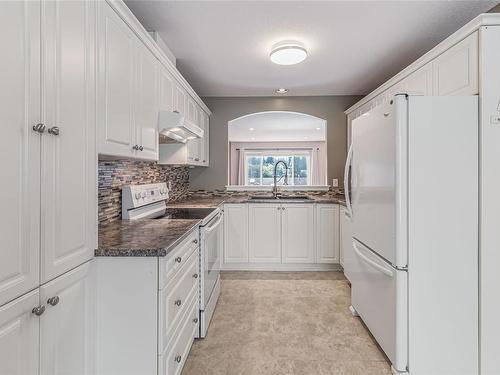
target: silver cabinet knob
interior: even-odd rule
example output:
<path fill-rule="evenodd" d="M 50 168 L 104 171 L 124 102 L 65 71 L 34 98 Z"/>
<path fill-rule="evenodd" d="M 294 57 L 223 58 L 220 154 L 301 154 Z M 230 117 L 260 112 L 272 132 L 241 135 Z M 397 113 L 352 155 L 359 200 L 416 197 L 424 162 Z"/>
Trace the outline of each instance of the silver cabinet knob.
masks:
<path fill-rule="evenodd" d="M 176 355 L 174 359 L 175 362 L 180 363 L 182 359 L 181 355 Z"/>
<path fill-rule="evenodd" d="M 194 318 L 193 321 L 194 324 L 197 324 L 198 322 L 198 318 Z"/>
<path fill-rule="evenodd" d="M 52 127 L 48 129 L 48 133 L 49 133 L 56 136 L 59 135 L 60 131 L 59 127 L 55 126 Z"/>
<path fill-rule="evenodd" d="M 134 145 L 132 148 L 135 150 L 139 150 L 139 146 L 138 145 Z"/>
<path fill-rule="evenodd" d="M 196 240 L 195 238 L 193 241 L 194 244 L 197 244 L 198 242 L 197 238 Z"/>
<path fill-rule="evenodd" d="M 54 297 L 49 298 L 47 301 L 48 304 L 52 306 L 56 306 L 59 302 L 59 300 L 60 300 L 58 296 L 54 296 Z"/>
<path fill-rule="evenodd" d="M 182 303 L 183 302 L 179 299 L 174 302 L 175 305 L 180 307 Z"/>
<path fill-rule="evenodd" d="M 46 128 L 44 124 L 40 123 L 39 123 L 35 125 L 31 128 L 35 131 L 40 133 L 44 133 L 44 132 Z"/>
<path fill-rule="evenodd" d="M 207 160 L 203 160 L 204 164 L 206 161 Z"/>
<path fill-rule="evenodd" d="M 196 278 L 194 279 L 198 278 L 198 274 L 196 272 L 194 275 L 193 273 L 193 278 Z"/>
<path fill-rule="evenodd" d="M 45 306 L 41 305 L 43 306 L 34 307 L 31 312 L 37 316 L 41 316 L 44 312 L 45 310 Z"/>
<path fill-rule="evenodd" d="M 182 262 L 182 258 L 180 257 L 176 257 L 175 260 L 175 262 L 180 263 Z"/>
<path fill-rule="evenodd" d="M 140 147 L 139 145 L 139 150 L 142 151 L 144 150 L 142 149 L 144 149 L 142 145 Z"/>

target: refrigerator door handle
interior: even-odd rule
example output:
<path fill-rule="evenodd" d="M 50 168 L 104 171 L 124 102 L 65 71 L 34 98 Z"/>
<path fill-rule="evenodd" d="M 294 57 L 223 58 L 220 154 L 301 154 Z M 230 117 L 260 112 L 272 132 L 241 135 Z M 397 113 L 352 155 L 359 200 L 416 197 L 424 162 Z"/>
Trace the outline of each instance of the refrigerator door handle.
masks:
<path fill-rule="evenodd" d="M 386 275 L 392 278 L 393 277 L 393 273 L 389 270 L 370 259 L 363 254 L 362 253 L 357 244 L 355 240 L 351 243 L 353 244 L 353 248 L 357 256 L 366 263 Z"/>
<path fill-rule="evenodd" d="M 352 158 L 353 150 L 353 145 L 351 142 L 347 156 L 344 173 L 344 188 L 346 204 L 346 207 L 350 217 L 352 217 L 352 209 L 350 197 L 349 184 L 350 166 Z"/>

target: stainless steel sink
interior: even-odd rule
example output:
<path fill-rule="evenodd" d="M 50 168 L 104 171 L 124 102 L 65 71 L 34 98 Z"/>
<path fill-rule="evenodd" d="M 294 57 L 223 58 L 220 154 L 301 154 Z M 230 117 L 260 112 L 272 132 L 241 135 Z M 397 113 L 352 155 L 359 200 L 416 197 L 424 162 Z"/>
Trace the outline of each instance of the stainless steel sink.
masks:
<path fill-rule="evenodd" d="M 279 196 L 261 195 L 254 195 L 250 196 L 248 201 L 251 202 L 259 203 L 268 202 L 306 202 L 314 200 L 310 197 L 306 195 L 283 196 Z"/>

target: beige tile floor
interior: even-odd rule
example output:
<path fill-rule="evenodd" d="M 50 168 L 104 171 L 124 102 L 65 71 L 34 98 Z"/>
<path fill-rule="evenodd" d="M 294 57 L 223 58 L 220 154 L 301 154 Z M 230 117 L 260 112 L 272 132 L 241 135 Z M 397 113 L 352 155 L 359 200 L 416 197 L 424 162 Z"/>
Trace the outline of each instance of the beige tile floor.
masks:
<path fill-rule="evenodd" d="M 343 374 L 348 375 L 382 375 L 391 373 L 388 362 L 359 318 L 352 317 L 348 309 L 350 302 L 350 288 L 342 274 L 337 272 L 298 272 L 294 273 L 270 272 L 227 272 L 223 274 L 221 294 L 207 337 L 194 343 L 182 375 L 280 375 L 284 374 L 309 375 Z"/>

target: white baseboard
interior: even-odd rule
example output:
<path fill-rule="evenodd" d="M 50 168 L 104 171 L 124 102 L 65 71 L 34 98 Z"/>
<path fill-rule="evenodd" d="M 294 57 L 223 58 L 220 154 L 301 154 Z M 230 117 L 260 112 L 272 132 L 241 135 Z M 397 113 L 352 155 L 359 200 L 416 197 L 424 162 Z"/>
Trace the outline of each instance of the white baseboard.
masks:
<path fill-rule="evenodd" d="M 226 263 L 222 265 L 221 270 L 224 271 L 342 271 L 342 267 L 338 263 L 330 264 L 306 263 L 288 264 L 266 263 Z"/>

